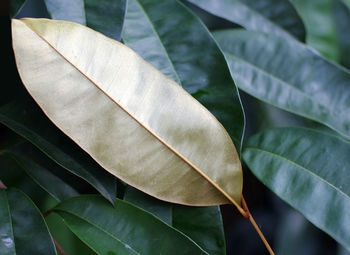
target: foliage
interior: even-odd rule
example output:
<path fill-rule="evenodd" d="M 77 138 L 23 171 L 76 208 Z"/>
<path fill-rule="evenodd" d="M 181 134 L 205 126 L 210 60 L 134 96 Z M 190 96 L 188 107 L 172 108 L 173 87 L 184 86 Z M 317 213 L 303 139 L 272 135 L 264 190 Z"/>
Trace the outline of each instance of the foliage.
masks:
<path fill-rule="evenodd" d="M 75 247 L 83 247 L 84 254 L 224 254 L 244 252 L 244 242 L 236 243 L 231 251 L 230 231 L 244 235 L 238 224 L 231 230 L 223 222 L 220 204 L 232 203 L 244 214 L 241 204 L 242 182 L 241 159 L 246 165 L 244 177 L 254 181 L 247 169 L 277 196 L 270 196 L 281 205 L 281 199 L 299 212 L 309 221 L 350 251 L 350 160 L 350 96 L 349 35 L 344 31 L 350 23 L 350 6 L 348 1 L 222 0 L 123 0 L 103 1 L 87 0 L 74 1 L 44 0 L 37 7 L 32 1 L 11 1 L 10 17 L 37 16 L 27 8 L 30 4 L 33 10 L 46 9 L 39 16 L 74 22 L 80 25 L 59 21 L 29 19 L 13 21 L 13 43 L 18 69 L 28 94 L 16 75 L 12 76 L 13 85 L 5 85 L 0 100 L 0 235 L 0 254 L 56 254 L 68 250 L 74 254 Z M 285 221 L 284 228 L 274 229 L 274 246 L 283 254 L 292 254 L 298 249 L 286 246 L 286 240 L 297 244 L 296 235 L 303 235 Z M 61 248 L 62 233 L 73 232 L 79 238 Z M 212 30 L 206 17 L 220 16 Z M 290 220 L 291 211 L 279 211 L 279 218 Z M 247 180 L 244 192 L 254 189 Z M 65 84 L 75 84 L 73 88 L 61 89 Z M 229 29 L 217 30 L 224 24 L 230 24 Z M 288 127 L 289 123 L 297 123 L 299 127 Z M 143 89 L 147 84 L 155 90 Z M 286 239 L 282 233 L 292 233 Z M 93 91 L 90 98 L 85 90 Z M 270 203 L 268 210 L 276 211 Z M 123 43 L 111 42 L 108 37 Z M 98 34 L 85 26 L 104 34 Z M 281 116 L 277 122 L 275 114 Z"/>

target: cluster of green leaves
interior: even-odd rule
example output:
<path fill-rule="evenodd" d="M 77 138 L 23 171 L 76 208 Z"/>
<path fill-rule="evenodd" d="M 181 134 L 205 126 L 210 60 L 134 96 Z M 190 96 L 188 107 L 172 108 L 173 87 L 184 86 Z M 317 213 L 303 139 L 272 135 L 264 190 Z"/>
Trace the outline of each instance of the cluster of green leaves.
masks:
<path fill-rule="evenodd" d="M 350 162 L 347 157 L 350 153 L 350 70 L 349 35 L 344 31 L 350 23 L 350 4 L 344 0 L 324 1 L 316 7 L 307 5 L 308 1 L 263 0 L 188 0 L 193 4 L 215 15 L 242 27 L 218 31 L 209 31 L 199 18 L 183 2 L 174 0 L 128 0 L 100 1 L 88 0 L 74 1 L 44 0 L 50 18 L 68 20 L 85 25 L 127 45 L 162 72 L 181 85 L 216 116 L 227 130 L 250 170 L 279 197 L 304 215 L 308 220 L 331 236 L 350 251 Z M 11 101 L 0 102 L 0 122 L 9 129 L 4 131 L 0 143 L 0 162 L 2 169 L 0 179 L 10 188 L 0 190 L 0 254 L 57 254 L 52 236 L 53 230 L 46 225 L 52 215 L 43 218 L 42 213 L 47 211 L 56 213 L 73 233 L 97 254 L 188 254 L 226 254 L 225 242 L 220 207 L 188 207 L 159 201 L 125 185 L 105 171 L 49 121 L 26 93 Z M 253 135 L 242 143 L 245 125 L 239 90 L 246 92 L 260 101 L 303 117 L 302 125 L 308 127 L 273 127 Z M 24 4 L 25 0 L 12 2 L 11 16 L 15 16 Z M 322 29 L 317 29 L 323 21 Z"/>

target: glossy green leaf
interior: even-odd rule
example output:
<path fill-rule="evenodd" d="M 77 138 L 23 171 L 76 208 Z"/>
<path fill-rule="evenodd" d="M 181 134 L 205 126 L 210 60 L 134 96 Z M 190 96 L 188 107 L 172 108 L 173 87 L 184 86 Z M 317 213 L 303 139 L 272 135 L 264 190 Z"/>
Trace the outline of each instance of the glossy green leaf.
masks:
<path fill-rule="evenodd" d="M 0 190 L 0 254 L 5 255 L 25 255 L 29 254 L 44 255 L 57 255 L 54 244 L 49 232 L 46 224 L 40 212 L 33 202 L 24 193 L 16 189 L 12 188 L 7 190 Z"/>
<path fill-rule="evenodd" d="M 10 3 L 10 17 L 12 18 L 16 16 L 23 6 L 26 0 L 13 0 L 9 1 Z"/>
<path fill-rule="evenodd" d="M 26 88 L 51 120 L 106 170 L 127 183 L 163 200 L 188 205 L 217 205 L 230 202 L 237 206 L 240 202 L 242 189 L 242 174 L 240 160 L 233 143 L 227 132 L 214 116 L 178 85 L 146 62 L 132 50 L 124 45 L 86 27 L 72 22 L 41 19 L 12 20 L 14 49 L 18 70 Z"/>
<path fill-rule="evenodd" d="M 290 0 L 293 4 L 302 18 L 305 24 L 307 33 L 306 43 L 331 60 L 338 61 L 340 56 L 339 49 L 337 45 L 336 30 L 335 24 L 333 16 L 334 0 Z"/>
<path fill-rule="evenodd" d="M 34 145 L 60 166 L 72 173 L 88 182 L 90 184 L 104 196 L 113 203 L 116 195 L 115 180 L 107 173 L 85 154 L 76 146 L 45 118 L 36 105 L 31 102 L 22 100 L 10 103 L 0 108 L 0 122 L 8 127 L 21 136 L 26 139 Z"/>
<path fill-rule="evenodd" d="M 64 20 L 75 22 L 89 27 L 106 35 L 107 36 L 120 41 L 126 7 L 127 0 L 73 0 L 75 1 L 67 0 L 44 0 L 50 14 L 53 19 Z"/>
<path fill-rule="evenodd" d="M 244 129 L 244 118 L 237 89 L 230 75 L 224 58 L 220 50 L 207 29 L 191 11 L 180 2 L 172 0 L 157 1 L 153 0 L 129 0 L 122 37 L 125 44 L 133 49 L 147 61 L 178 83 L 188 92 L 201 102 L 223 125 L 230 135 L 239 151 Z"/>
<path fill-rule="evenodd" d="M 98 254 L 174 254 L 208 254 L 193 242 L 180 232 L 172 228 L 152 215 L 122 200 L 117 200 L 114 207 L 98 196 L 94 195 L 87 195 L 69 199 L 58 205 L 55 210 L 64 220 L 68 227 L 91 248 Z"/>
<path fill-rule="evenodd" d="M 343 68 L 328 61 L 308 47 L 294 40 L 289 40 L 269 34 L 250 31 L 236 30 L 227 30 L 215 33 L 215 37 L 223 50 L 229 64 L 232 75 L 240 89 L 261 100 L 283 109 L 324 124 L 345 136 L 350 137 L 350 117 L 349 113 L 350 105 L 350 72 Z"/>
<path fill-rule="evenodd" d="M 172 226 L 187 236 L 209 254 L 213 255 L 226 254 L 225 237 L 224 235 L 222 218 L 219 206 L 203 207 L 191 207 L 167 203 L 156 199 L 145 194 L 133 188 L 129 187 L 128 188 L 123 199 L 151 213 L 171 226 Z"/>
<path fill-rule="evenodd" d="M 9 156 L 14 159 L 23 171 L 30 177 L 42 188 L 49 194 L 58 201 L 60 201 L 70 197 L 78 195 L 78 192 L 72 187 L 56 176 L 47 169 L 41 166 L 28 157 L 23 156 L 18 153 L 14 153 L 10 151 L 5 151 L 4 154 Z"/>
<path fill-rule="evenodd" d="M 263 132 L 250 138 L 245 146 L 243 157 L 246 163 L 254 174 L 267 186 L 281 198 L 304 215 L 308 220 L 331 236 L 350 251 L 350 177 L 349 173 L 350 165 L 349 157 L 350 153 L 350 144 L 335 136 L 308 129 L 296 128 L 281 128 Z"/>
<path fill-rule="evenodd" d="M 294 37 L 301 41 L 305 41 L 305 29 L 302 21 L 291 3 L 285 0 L 204 0 L 186 0 L 189 2 L 207 11 L 208 12 L 227 20 L 238 24 L 249 30 L 259 31 L 278 35 L 289 38 Z"/>
<path fill-rule="evenodd" d="M 340 57 L 340 61 L 343 65 L 349 69 L 350 69 L 350 33 L 344 31 L 347 31 L 350 25 L 350 3 L 346 2 L 343 0 L 336 0 L 334 4 L 334 10 L 333 15 L 335 19 L 336 28 L 337 36 L 340 52 L 341 52 Z"/>

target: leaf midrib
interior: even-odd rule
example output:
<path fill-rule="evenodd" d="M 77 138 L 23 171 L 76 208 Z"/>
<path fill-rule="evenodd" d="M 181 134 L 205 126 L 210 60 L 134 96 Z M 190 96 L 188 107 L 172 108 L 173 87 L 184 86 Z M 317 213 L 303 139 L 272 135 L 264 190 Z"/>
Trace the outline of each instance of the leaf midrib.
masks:
<path fill-rule="evenodd" d="M 136 254 L 141 255 L 141 253 L 140 253 L 133 248 L 131 247 L 134 246 L 129 244 L 131 243 L 128 243 L 124 242 L 111 233 L 110 233 L 102 228 L 102 227 L 97 224 L 94 223 L 87 218 L 82 217 L 81 215 L 77 214 L 74 212 L 58 208 L 57 207 L 56 211 L 62 211 L 62 212 L 70 214 L 86 222 L 102 232 L 116 240 L 123 245 L 128 245 L 132 251 Z"/>
<path fill-rule="evenodd" d="M 5 195 L 7 203 L 7 209 L 9 217 L 10 228 L 13 242 L 13 249 L 15 253 L 15 255 L 17 254 L 16 245 L 14 233 L 13 228 L 12 222 L 12 218 L 11 213 L 10 206 L 8 198 L 7 190 L 5 190 Z"/>
<path fill-rule="evenodd" d="M 269 151 L 265 149 L 259 148 L 257 147 L 247 146 L 246 149 L 251 150 L 255 150 L 263 152 L 271 155 L 274 157 L 276 157 L 286 161 L 300 168 L 308 173 L 313 176 L 325 183 L 335 190 L 348 199 L 350 199 L 350 196 L 331 183 L 329 181 L 313 172 L 305 167 L 296 162 L 281 155 L 271 151 Z"/>
<path fill-rule="evenodd" d="M 108 98 L 119 107 L 133 119 L 142 127 L 147 131 L 166 147 L 192 168 L 219 191 L 224 196 L 232 203 L 238 208 L 242 207 L 225 191 L 219 186 L 208 176 L 189 160 L 151 130 L 135 117 L 124 107 L 111 97 L 94 81 L 86 74 L 75 65 L 61 53 L 58 49 L 42 36 L 34 30 L 24 22 L 21 22 L 32 31 L 40 38 L 45 42 L 60 56 L 68 63 L 79 72 L 87 79 L 93 84 Z M 122 45 L 125 47 L 127 46 Z"/>

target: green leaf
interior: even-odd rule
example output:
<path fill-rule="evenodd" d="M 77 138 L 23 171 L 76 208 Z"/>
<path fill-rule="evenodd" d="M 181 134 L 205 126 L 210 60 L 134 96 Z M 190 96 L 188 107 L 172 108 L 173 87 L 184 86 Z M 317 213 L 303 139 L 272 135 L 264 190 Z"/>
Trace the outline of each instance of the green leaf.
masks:
<path fill-rule="evenodd" d="M 192 254 L 208 254 L 183 234 L 169 226 L 152 215 L 122 200 L 117 200 L 114 207 L 98 196 L 94 195 L 86 195 L 69 199 L 58 205 L 55 210 L 64 220 L 68 227 L 81 239 L 98 254 Z"/>
<path fill-rule="evenodd" d="M 283 109 L 324 124 L 345 136 L 350 137 L 350 117 L 348 113 L 350 108 L 350 72 L 343 68 L 328 61 L 308 47 L 294 40 L 289 40 L 269 34 L 250 31 L 236 30 L 227 30 L 214 33 L 215 37 L 223 50 L 230 67 L 231 73 L 240 89 L 261 100 Z"/>
<path fill-rule="evenodd" d="M 350 3 L 341 0 L 337 0 L 334 2 L 334 6 L 335 4 L 333 15 L 335 19 L 335 21 L 337 36 L 340 52 L 341 52 L 340 57 L 340 61 L 343 65 L 349 69 L 350 69 L 350 33 L 343 31 L 347 31 L 350 24 Z"/>
<path fill-rule="evenodd" d="M 69 0 L 44 0 L 47 8 L 50 14 L 53 19 L 64 20 L 75 22 L 89 27 L 106 35 L 107 36 L 120 41 L 126 7 L 126 0 L 77 0 L 73 1 Z"/>
<path fill-rule="evenodd" d="M 41 166 L 28 157 L 23 156 L 18 153 L 14 153 L 10 151 L 5 151 L 4 154 L 9 156 L 14 159 L 23 171 L 30 177 L 43 189 L 54 198 L 58 201 L 60 201 L 70 197 L 75 196 L 79 194 L 76 190 L 59 178 L 53 174 L 47 169 Z"/>
<path fill-rule="evenodd" d="M 15 255 L 13 254 L 21 255 L 32 254 L 41 255 L 50 255 L 52 254 L 57 255 L 54 244 L 49 232 L 46 224 L 40 212 L 33 202 L 22 191 L 12 188 L 5 190 L 0 190 L 0 254 L 5 255 Z"/>
<path fill-rule="evenodd" d="M 304 215 L 308 220 L 331 236 L 350 251 L 350 177 L 349 173 L 350 165 L 349 157 L 350 153 L 350 144 L 335 136 L 308 129 L 296 128 L 281 128 L 263 132 L 250 138 L 245 146 L 243 157 L 246 163 L 254 174 L 267 186 L 281 198 Z"/>
<path fill-rule="evenodd" d="M 29 141 L 60 166 L 79 177 L 85 180 L 110 201 L 114 202 L 116 194 L 115 182 L 112 176 L 107 173 L 65 136 L 45 118 L 36 105 L 28 101 L 23 100 L 10 103 L 0 108 L 0 122 L 21 136 Z"/>
<path fill-rule="evenodd" d="M 293 4 L 302 18 L 305 24 L 307 33 L 307 37 L 306 41 L 308 45 L 309 45 L 318 51 L 323 55 L 328 58 L 335 61 L 339 61 L 340 53 L 337 44 L 335 23 L 333 17 L 334 0 L 290 0 Z"/>
<path fill-rule="evenodd" d="M 223 125 L 230 135 L 239 151 L 241 147 L 241 141 L 244 129 L 244 117 L 237 89 L 230 75 L 224 58 L 220 50 L 207 29 L 197 17 L 186 7 L 178 1 L 168 0 L 159 1 L 149 0 L 129 0 L 122 37 L 125 44 L 133 49 L 147 61 L 178 83 L 188 92 L 198 99 Z"/>
<path fill-rule="evenodd" d="M 12 18 L 16 16 L 19 12 L 23 6 L 26 0 L 11 0 L 10 3 L 10 17 Z"/>
<path fill-rule="evenodd" d="M 291 3 L 285 0 L 258 0 L 260 1 L 252 0 L 186 0 L 189 2 L 203 9 L 212 14 L 238 24 L 249 30 L 259 31 L 278 35 L 289 38 L 294 37 L 301 41 L 305 41 L 305 29 L 302 21 Z"/>
<path fill-rule="evenodd" d="M 131 187 L 128 188 L 123 199 L 151 213 L 168 224 L 180 231 L 187 236 L 209 254 L 215 255 L 226 254 L 225 237 L 224 235 L 222 218 L 219 206 L 203 207 L 192 207 L 172 204 L 158 200 Z"/>

